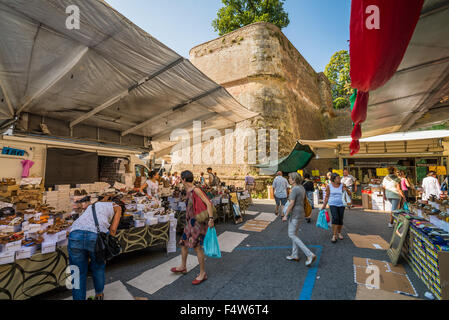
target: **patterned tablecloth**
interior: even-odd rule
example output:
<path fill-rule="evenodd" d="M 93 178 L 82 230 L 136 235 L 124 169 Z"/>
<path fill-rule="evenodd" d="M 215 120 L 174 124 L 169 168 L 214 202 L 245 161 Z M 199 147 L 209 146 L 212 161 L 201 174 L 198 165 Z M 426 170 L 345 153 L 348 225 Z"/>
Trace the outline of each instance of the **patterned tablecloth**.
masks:
<path fill-rule="evenodd" d="M 60 247 L 54 252 L 46 254 L 36 254 L 28 259 L 16 260 L 13 264 L 0 265 L 0 299 L 19 300 L 24 300 L 51 290 L 61 286 L 65 286 L 68 275 L 66 271 L 69 263 L 67 247 Z M 170 222 L 125 230 L 119 230 L 117 234 L 122 247 L 123 253 L 139 250 L 168 243 Z"/>

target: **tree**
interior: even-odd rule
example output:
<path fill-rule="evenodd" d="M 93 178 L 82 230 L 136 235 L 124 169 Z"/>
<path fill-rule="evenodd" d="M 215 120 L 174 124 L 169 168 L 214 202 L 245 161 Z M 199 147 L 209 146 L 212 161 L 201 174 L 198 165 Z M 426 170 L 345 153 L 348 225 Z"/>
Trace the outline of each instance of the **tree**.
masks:
<path fill-rule="evenodd" d="M 334 108 L 339 109 L 346 108 L 350 106 L 349 98 L 353 93 L 353 89 L 351 88 L 350 71 L 350 59 L 348 51 L 342 50 L 335 53 L 331 58 L 329 63 L 326 67 L 324 73 L 329 80 L 331 84 L 332 96 L 333 100 Z"/>
<path fill-rule="evenodd" d="M 224 6 L 217 12 L 217 18 L 213 20 L 212 25 L 215 31 L 219 33 L 220 37 L 230 32 L 245 26 L 257 22 L 269 22 L 274 24 L 281 29 L 288 26 L 290 22 L 288 16 L 283 7 L 285 0 L 221 0 Z"/>

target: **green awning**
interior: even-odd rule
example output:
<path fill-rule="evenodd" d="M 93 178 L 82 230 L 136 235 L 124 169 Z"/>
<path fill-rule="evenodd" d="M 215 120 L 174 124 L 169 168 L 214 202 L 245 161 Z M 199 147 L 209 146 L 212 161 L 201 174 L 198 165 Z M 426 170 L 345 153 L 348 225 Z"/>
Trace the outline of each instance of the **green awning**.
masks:
<path fill-rule="evenodd" d="M 308 145 L 303 145 L 297 142 L 296 146 L 290 154 L 286 157 L 280 159 L 276 161 L 265 164 L 258 165 L 259 168 L 272 172 L 281 171 L 284 173 L 296 172 L 306 167 L 315 156 L 314 152 L 310 148 Z"/>

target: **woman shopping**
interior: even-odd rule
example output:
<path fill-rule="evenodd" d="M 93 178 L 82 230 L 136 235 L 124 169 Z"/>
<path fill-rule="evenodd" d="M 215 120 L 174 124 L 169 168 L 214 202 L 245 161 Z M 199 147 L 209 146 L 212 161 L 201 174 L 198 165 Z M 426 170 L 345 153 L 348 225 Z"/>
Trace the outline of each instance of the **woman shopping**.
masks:
<path fill-rule="evenodd" d="M 304 205 L 304 200 L 306 197 L 306 192 L 302 184 L 302 178 L 298 173 L 294 172 L 289 174 L 289 182 L 292 187 L 289 197 L 289 204 L 287 208 L 286 213 L 282 220 L 284 222 L 288 220 L 288 234 L 292 242 L 292 255 L 287 256 L 287 260 L 294 261 L 299 261 L 298 248 L 299 247 L 307 257 L 305 264 L 307 267 L 311 266 L 316 259 L 316 255 L 310 251 L 297 235 L 300 219 L 305 216 Z"/>
<path fill-rule="evenodd" d="M 150 198 L 160 199 L 159 198 L 159 179 L 160 177 L 158 171 L 151 171 L 149 174 L 149 178 L 146 183 L 147 189 L 147 193 Z"/>
<path fill-rule="evenodd" d="M 97 229 L 92 208 L 94 205 L 100 232 L 109 233 L 113 236 L 115 236 L 122 214 L 125 212 L 125 204 L 118 199 L 110 200 L 106 199 L 89 206 L 79 218 L 72 225 L 68 240 L 69 263 L 78 269 L 79 273 L 79 288 L 72 290 L 73 300 L 86 300 L 86 287 L 88 267 L 90 257 L 90 266 L 92 273 L 95 290 L 95 300 L 104 300 L 104 296 L 103 292 L 105 283 L 105 263 L 96 261 L 95 252 L 97 237 Z"/>
<path fill-rule="evenodd" d="M 191 284 L 197 285 L 208 279 L 205 269 L 205 257 L 203 249 L 203 242 L 208 229 L 214 227 L 213 209 L 212 204 L 205 194 L 198 188 L 193 185 L 194 178 L 193 173 L 189 171 L 185 171 L 181 173 L 181 181 L 184 186 L 187 193 L 188 203 L 186 213 L 186 225 L 179 244 L 181 245 L 182 251 L 182 262 L 181 266 L 171 269 L 171 272 L 176 273 L 187 274 L 187 263 L 188 249 L 193 248 L 195 249 L 200 267 L 200 273 Z M 200 213 L 198 208 L 202 206 L 201 205 L 200 201 L 207 206 L 208 218 L 207 222 L 201 223 L 196 220 L 196 215 Z"/>
<path fill-rule="evenodd" d="M 329 204 L 330 209 L 332 217 L 332 229 L 333 235 L 331 240 L 332 244 L 337 242 L 337 235 L 340 240 L 344 239 L 341 232 L 343 226 L 343 222 L 345 206 L 343 202 L 343 192 L 346 192 L 351 198 L 351 193 L 341 181 L 341 177 L 336 173 L 332 173 L 330 179 L 330 184 L 326 188 L 326 195 L 321 210 L 325 210 L 327 205 Z"/>

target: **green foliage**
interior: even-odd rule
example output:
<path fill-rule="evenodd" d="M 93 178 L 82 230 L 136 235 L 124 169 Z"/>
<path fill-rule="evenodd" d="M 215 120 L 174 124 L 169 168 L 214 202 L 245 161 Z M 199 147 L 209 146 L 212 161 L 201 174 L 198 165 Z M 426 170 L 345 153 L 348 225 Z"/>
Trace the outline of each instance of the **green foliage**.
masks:
<path fill-rule="evenodd" d="M 434 125 L 430 127 L 426 128 L 422 128 L 421 131 L 424 130 L 448 130 L 449 128 L 449 122 L 444 122 L 446 123 L 437 124 L 439 125 Z"/>
<path fill-rule="evenodd" d="M 337 97 L 333 102 L 335 110 L 336 109 L 344 109 L 350 107 L 350 104 L 348 99 L 343 97 Z"/>
<path fill-rule="evenodd" d="M 326 67 L 324 73 L 329 80 L 331 84 L 332 95 L 334 107 L 336 109 L 340 109 L 349 107 L 350 105 L 349 99 L 353 92 L 353 89 L 351 88 L 350 71 L 350 59 L 349 54 L 346 50 L 342 50 L 335 53 L 331 58 L 329 63 Z"/>
<path fill-rule="evenodd" d="M 245 26 L 257 22 L 269 22 L 274 24 L 281 29 L 288 26 L 290 22 L 288 16 L 283 7 L 285 0 L 221 0 L 224 6 L 217 12 L 217 18 L 213 20 L 212 25 L 214 29 L 221 36 Z"/>

